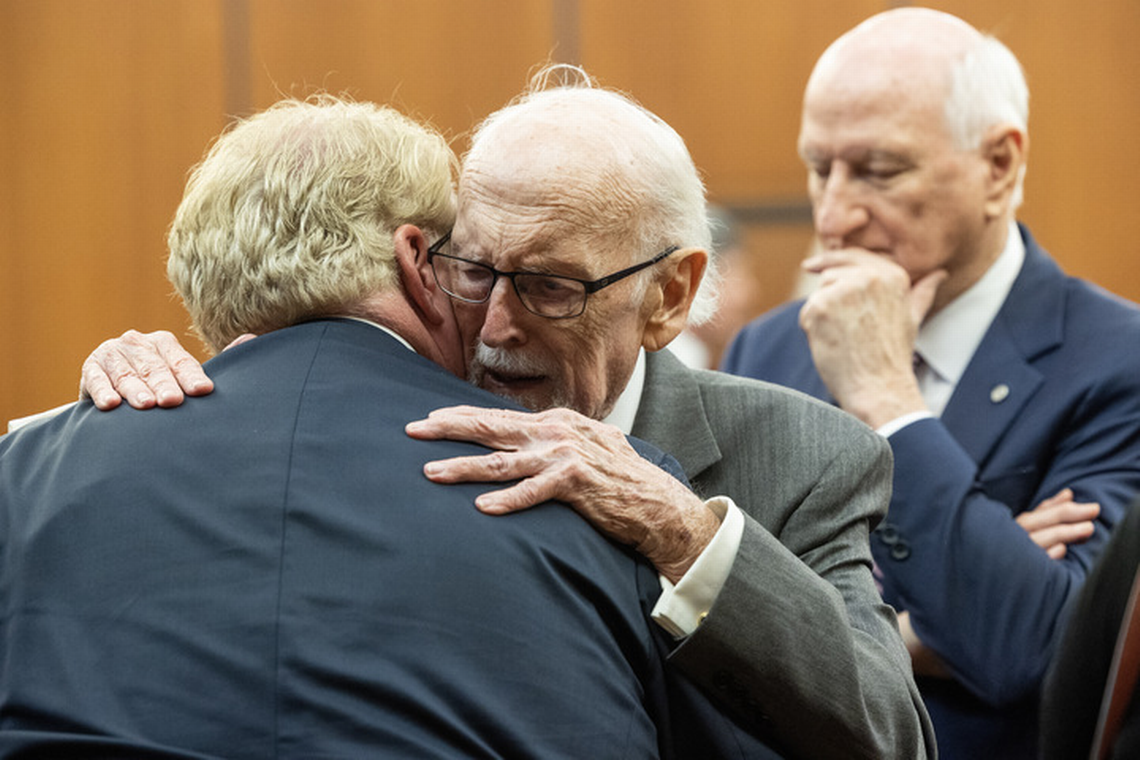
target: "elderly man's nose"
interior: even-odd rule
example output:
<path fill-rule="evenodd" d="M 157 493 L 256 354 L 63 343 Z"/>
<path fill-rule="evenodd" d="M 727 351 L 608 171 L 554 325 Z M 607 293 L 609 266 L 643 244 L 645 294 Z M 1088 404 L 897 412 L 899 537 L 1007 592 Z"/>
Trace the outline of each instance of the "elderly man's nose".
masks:
<path fill-rule="evenodd" d="M 484 320 L 480 335 L 481 340 L 486 344 L 493 347 L 521 341 L 525 335 L 519 321 L 525 318 L 525 310 L 513 288 L 509 278 L 502 277 L 497 280 L 485 305 Z"/>
<path fill-rule="evenodd" d="M 842 171 L 833 171 L 826 179 L 822 180 L 814 199 L 814 218 L 817 235 L 826 248 L 841 247 L 848 236 L 865 226 L 869 220 L 869 213 L 858 191 Z"/>

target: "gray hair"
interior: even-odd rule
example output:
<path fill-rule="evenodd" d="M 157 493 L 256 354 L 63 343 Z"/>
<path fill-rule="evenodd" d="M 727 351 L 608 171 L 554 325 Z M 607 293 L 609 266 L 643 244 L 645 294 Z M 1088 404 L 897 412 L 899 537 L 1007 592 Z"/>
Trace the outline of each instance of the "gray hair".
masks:
<path fill-rule="evenodd" d="M 350 313 L 368 294 L 398 286 L 392 233 L 402 224 L 412 224 L 437 237 L 451 228 L 455 217 L 454 188 L 458 162 L 443 137 L 388 107 L 321 95 L 303 101 L 288 99 L 235 124 L 222 135 L 193 170 L 168 236 L 168 277 L 182 297 L 198 331 L 214 350 L 220 350 L 240 334 L 269 332 L 309 318 Z"/>
<path fill-rule="evenodd" d="M 959 150 L 971 150 L 979 147 L 987 129 L 999 124 L 1012 124 L 1027 134 L 1029 110 L 1029 91 L 1021 65 L 1008 47 L 992 36 L 984 35 L 953 67 L 950 73 L 950 89 L 945 105 L 945 116 L 949 133 Z M 1019 175 L 1012 200 L 1012 208 L 1017 208 L 1023 199 L 1024 164 Z"/>
<path fill-rule="evenodd" d="M 570 110 L 577 115 L 606 119 L 615 114 L 623 121 L 601 132 L 597 147 L 599 158 L 597 180 L 604 189 L 593 203 L 583 198 L 585 207 L 566 209 L 601 234 L 614 233 L 631 242 L 645 259 L 672 245 L 711 250 L 704 185 L 682 138 L 672 127 L 624 93 L 598 86 L 582 68 L 565 64 L 544 67 L 532 79 L 526 91 L 503 108 L 488 116 L 474 131 L 468 156 L 478 153 L 487 137 L 502 123 L 521 112 L 553 106 Z M 689 322 L 698 323 L 711 317 L 715 308 L 718 277 L 712 255 L 699 290 L 690 311 Z M 648 271 L 641 281 L 645 285 L 654 274 Z M 605 161 L 607 157 L 619 157 L 621 161 Z"/>

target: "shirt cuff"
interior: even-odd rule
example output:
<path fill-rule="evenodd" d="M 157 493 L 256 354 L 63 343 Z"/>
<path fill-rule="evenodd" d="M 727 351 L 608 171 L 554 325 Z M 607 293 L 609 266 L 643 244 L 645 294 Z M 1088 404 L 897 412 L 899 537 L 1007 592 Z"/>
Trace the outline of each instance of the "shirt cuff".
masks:
<path fill-rule="evenodd" d="M 693 633 L 708 613 L 728 578 L 740 546 L 744 528 L 743 513 L 728 496 L 717 496 L 704 503 L 721 521 L 721 526 L 708 545 L 676 585 L 660 575 L 662 593 L 650 615 L 654 621 L 676 638 L 682 638 Z"/>
<path fill-rule="evenodd" d="M 933 418 L 935 416 L 930 411 L 924 410 L 905 414 L 877 428 L 875 432 L 884 438 L 887 438 L 913 423 L 923 419 Z"/>

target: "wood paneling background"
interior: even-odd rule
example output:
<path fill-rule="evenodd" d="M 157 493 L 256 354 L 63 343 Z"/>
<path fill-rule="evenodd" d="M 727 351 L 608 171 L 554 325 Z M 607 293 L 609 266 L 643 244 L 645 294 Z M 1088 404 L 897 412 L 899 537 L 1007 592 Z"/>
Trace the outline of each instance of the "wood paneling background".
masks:
<path fill-rule="evenodd" d="M 164 236 L 189 168 L 231 116 L 262 108 L 285 95 L 305 95 L 320 89 L 393 104 L 442 128 L 462 151 L 466 129 L 521 90 L 530 71 L 548 59 L 580 62 L 604 83 L 629 92 L 672 124 L 686 139 L 714 198 L 749 214 L 748 238 L 764 288 L 759 310 L 784 300 L 796 282 L 796 263 L 811 242 L 802 169 L 794 151 L 802 89 L 814 60 L 830 40 L 865 16 L 899 3 L 882 0 L 728 0 L 700 4 L 684 0 L 203 0 L 0 0 L 0 357 L 0 421 L 56 405 L 74 396 L 81 360 L 97 343 L 130 327 L 188 332 L 188 323 L 164 276 Z M 1140 300 L 1140 267 L 1133 243 L 1140 235 L 1140 216 L 1130 209 L 1140 156 L 1135 134 L 1140 123 L 1140 4 L 1133 0 L 952 0 L 930 3 L 995 32 L 1020 56 L 1032 91 L 1030 168 L 1022 217 L 1067 269 L 1134 300 Z"/>

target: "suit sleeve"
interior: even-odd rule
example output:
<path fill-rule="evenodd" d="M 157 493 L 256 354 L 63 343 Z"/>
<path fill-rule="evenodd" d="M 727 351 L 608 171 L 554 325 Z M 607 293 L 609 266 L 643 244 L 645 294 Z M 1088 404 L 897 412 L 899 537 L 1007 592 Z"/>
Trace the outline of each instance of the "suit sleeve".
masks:
<path fill-rule="evenodd" d="M 1140 486 L 1140 411 L 1133 392 L 1088 401 L 1084 417 L 1069 420 L 1052 451 L 1053 457 L 1028 503 L 1009 501 L 1016 489 L 1009 483 L 981 483 L 975 463 L 937 418 L 916 422 L 890 437 L 895 456 L 895 480 L 889 520 L 872 539 L 872 551 L 884 574 L 884 598 L 898 609 L 908 610 L 919 639 L 941 655 L 964 686 L 985 702 L 998 707 L 1026 697 L 1039 687 L 1053 650 L 1063 608 L 1079 587 L 1130 497 Z M 1013 516 L 1066 487 L 1072 488 L 1078 501 L 1097 501 L 1102 507 L 1093 539 L 1070 546 L 1064 560 L 1051 560 L 1016 522 Z"/>
<path fill-rule="evenodd" d="M 817 758 L 934 757 L 933 732 L 912 677 L 893 611 L 881 602 L 872 579 L 868 539 L 869 528 L 880 518 L 889 493 L 891 461 L 886 445 L 869 432 L 837 449 L 837 455 L 781 529 L 779 538 L 746 514 L 745 531 L 732 573 L 704 624 L 676 649 L 670 660 L 705 689 L 730 705 L 745 721 L 771 733 L 790 755 Z"/>

